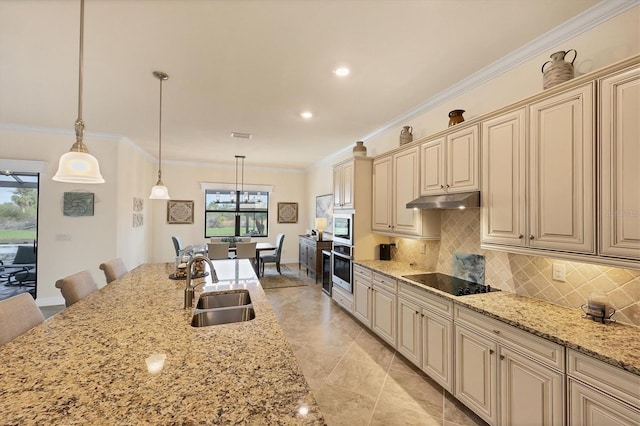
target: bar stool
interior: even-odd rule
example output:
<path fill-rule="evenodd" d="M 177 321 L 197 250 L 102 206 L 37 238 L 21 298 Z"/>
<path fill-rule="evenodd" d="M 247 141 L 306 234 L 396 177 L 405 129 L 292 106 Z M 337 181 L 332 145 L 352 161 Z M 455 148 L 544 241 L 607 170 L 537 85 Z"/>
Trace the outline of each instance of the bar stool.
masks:
<path fill-rule="evenodd" d="M 29 293 L 22 293 L 0 302 L 0 347 L 44 321 L 44 316 Z"/>
<path fill-rule="evenodd" d="M 116 258 L 114 259 L 100 264 L 99 268 L 104 271 L 106 282 L 109 283 L 119 278 L 123 275 L 129 271 L 121 258 Z"/>
<path fill-rule="evenodd" d="M 97 285 L 88 271 L 84 270 L 85 271 L 78 272 L 56 281 L 55 286 L 61 290 L 62 295 L 65 299 L 66 307 L 69 307 L 78 301 L 86 297 L 98 289 Z"/>

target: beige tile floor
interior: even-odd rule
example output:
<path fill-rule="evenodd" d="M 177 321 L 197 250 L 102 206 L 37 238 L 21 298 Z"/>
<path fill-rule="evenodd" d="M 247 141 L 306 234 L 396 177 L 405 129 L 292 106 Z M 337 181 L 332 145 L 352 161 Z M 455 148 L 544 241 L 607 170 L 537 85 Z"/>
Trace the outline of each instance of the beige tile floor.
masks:
<path fill-rule="evenodd" d="M 427 425 L 455 426 L 460 425 L 485 425 L 483 421 L 456 400 L 441 387 L 413 366 L 394 350 L 330 300 L 312 280 L 306 280 L 307 286 L 265 290 L 275 312 L 309 384 L 329 425 Z M 288 265 L 292 271 L 298 271 L 297 265 Z M 304 279 L 304 271 L 299 275 Z"/>

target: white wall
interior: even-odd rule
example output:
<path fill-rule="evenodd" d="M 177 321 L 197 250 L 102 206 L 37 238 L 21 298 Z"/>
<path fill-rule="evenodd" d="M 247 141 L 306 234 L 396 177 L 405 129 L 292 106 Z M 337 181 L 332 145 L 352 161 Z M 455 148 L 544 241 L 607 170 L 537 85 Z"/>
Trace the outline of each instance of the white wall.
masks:
<path fill-rule="evenodd" d="M 163 181 L 168 188 L 172 200 L 194 200 L 194 224 L 168 224 L 166 216 L 167 202 L 161 200 L 149 201 L 153 219 L 152 227 L 153 231 L 151 257 L 151 262 L 172 262 L 175 255 L 171 235 L 179 235 L 185 245 L 206 243 L 204 236 L 204 192 L 200 186 L 200 182 L 235 183 L 235 166 L 224 165 L 190 164 L 165 162 L 162 167 Z M 265 241 L 274 243 L 277 233 L 284 233 L 285 237 L 281 262 L 298 262 L 298 235 L 303 234 L 309 226 L 305 219 L 308 215 L 310 206 L 306 196 L 306 177 L 304 172 L 271 168 L 250 167 L 250 158 L 246 159 L 244 177 L 244 184 L 273 185 L 274 189 L 269 201 L 269 236 L 265 238 L 254 238 L 253 241 Z M 297 202 L 299 207 L 298 224 L 277 224 L 277 202 Z"/>

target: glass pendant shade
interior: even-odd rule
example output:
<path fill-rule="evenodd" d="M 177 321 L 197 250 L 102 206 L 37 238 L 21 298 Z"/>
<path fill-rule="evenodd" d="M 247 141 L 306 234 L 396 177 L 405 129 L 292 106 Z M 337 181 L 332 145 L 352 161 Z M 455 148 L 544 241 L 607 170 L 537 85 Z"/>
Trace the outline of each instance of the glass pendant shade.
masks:
<path fill-rule="evenodd" d="M 98 160 L 89 153 L 71 151 L 61 155 L 57 172 L 53 178 L 54 181 L 85 184 L 97 184 L 106 182 L 100 173 Z"/>
<path fill-rule="evenodd" d="M 149 198 L 152 199 L 162 199 L 169 200 L 170 198 L 167 187 L 163 185 L 161 181 L 159 181 L 156 185 L 152 187 L 151 192 Z"/>

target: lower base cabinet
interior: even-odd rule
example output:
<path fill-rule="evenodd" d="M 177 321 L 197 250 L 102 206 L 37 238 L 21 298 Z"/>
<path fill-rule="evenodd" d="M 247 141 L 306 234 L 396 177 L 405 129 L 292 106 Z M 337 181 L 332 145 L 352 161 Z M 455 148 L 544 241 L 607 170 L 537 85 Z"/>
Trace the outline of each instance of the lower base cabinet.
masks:
<path fill-rule="evenodd" d="M 398 323 L 397 350 L 404 356 L 427 374 L 449 392 L 453 391 L 453 369 L 451 358 L 453 351 L 453 323 L 451 317 L 452 303 L 440 297 L 428 295 L 423 291 L 407 284 L 400 283 L 398 289 Z"/>
<path fill-rule="evenodd" d="M 371 329 L 383 339 L 396 348 L 396 295 L 392 292 L 375 284 L 374 282 L 372 290 L 372 310 Z"/>
<path fill-rule="evenodd" d="M 564 347 L 535 336 L 462 307 L 456 307 L 455 337 L 456 341 L 455 362 L 455 396 L 491 425 L 540 425 L 559 426 L 565 424 Z"/>

